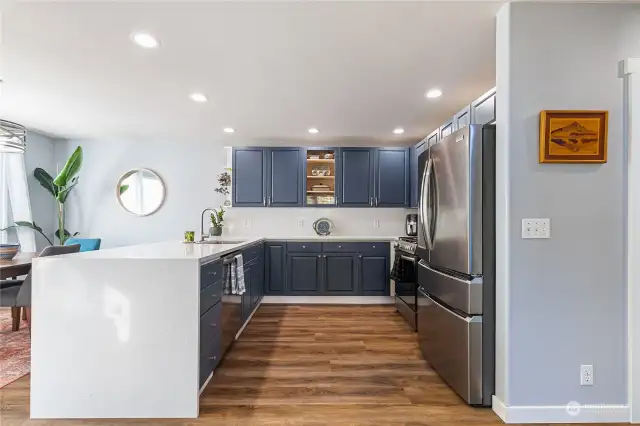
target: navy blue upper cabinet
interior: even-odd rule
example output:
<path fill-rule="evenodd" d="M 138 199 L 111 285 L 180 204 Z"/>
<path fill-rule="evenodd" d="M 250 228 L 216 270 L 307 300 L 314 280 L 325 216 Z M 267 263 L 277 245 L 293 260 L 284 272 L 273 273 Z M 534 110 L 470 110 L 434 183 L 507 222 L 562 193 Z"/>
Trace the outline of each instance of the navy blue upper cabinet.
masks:
<path fill-rule="evenodd" d="M 303 174 L 304 170 L 304 149 L 292 147 L 293 148 L 270 148 L 267 152 L 267 174 L 268 178 L 267 183 L 267 206 L 278 207 L 303 206 L 303 186 L 305 179 Z"/>
<path fill-rule="evenodd" d="M 471 122 L 475 124 L 487 124 L 495 122 L 496 116 L 496 106 L 495 102 L 496 96 L 496 91 L 494 87 L 471 104 Z"/>
<path fill-rule="evenodd" d="M 418 161 L 419 157 L 427 148 L 427 141 L 426 138 L 411 148 L 410 153 L 410 207 L 417 208 L 419 203 L 420 181 L 421 177 L 419 176 L 420 172 L 418 169 L 419 165 Z"/>
<path fill-rule="evenodd" d="M 340 178 L 340 191 L 341 193 L 340 206 L 373 206 L 374 188 L 374 163 L 375 149 L 365 148 L 342 148 L 340 151 L 342 172 Z"/>
<path fill-rule="evenodd" d="M 408 207 L 410 202 L 409 197 L 409 155 L 410 153 L 408 148 L 380 148 L 376 150 L 375 161 L 375 193 L 374 202 L 376 207 Z"/>
<path fill-rule="evenodd" d="M 266 205 L 267 198 L 266 177 L 266 150 L 263 148 L 234 148 L 232 160 L 232 198 L 234 206 L 245 206 L 249 207 Z"/>
<path fill-rule="evenodd" d="M 304 178 L 303 174 L 304 160 L 304 148 L 263 148 L 249 147 L 249 148 L 233 148 L 232 183 L 232 197 L 234 206 L 247 207 L 271 206 L 276 207 L 303 206 L 303 192 Z"/>

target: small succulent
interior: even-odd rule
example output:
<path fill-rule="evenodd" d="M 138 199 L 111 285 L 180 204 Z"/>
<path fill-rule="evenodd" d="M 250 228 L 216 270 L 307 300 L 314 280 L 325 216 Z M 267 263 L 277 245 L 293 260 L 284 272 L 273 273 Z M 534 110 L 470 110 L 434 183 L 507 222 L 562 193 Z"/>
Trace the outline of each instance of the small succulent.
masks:
<path fill-rule="evenodd" d="M 222 227 L 223 225 L 225 211 L 223 207 L 221 206 L 220 205 L 220 210 L 213 209 L 214 213 L 210 214 L 211 222 L 213 227 Z"/>

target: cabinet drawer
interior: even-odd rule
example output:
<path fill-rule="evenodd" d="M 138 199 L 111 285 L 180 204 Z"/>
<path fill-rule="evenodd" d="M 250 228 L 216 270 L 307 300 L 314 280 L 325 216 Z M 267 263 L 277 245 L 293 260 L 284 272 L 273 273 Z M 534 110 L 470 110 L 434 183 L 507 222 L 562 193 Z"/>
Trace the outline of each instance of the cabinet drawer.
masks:
<path fill-rule="evenodd" d="M 199 387 L 203 386 L 205 382 L 220 362 L 222 356 L 221 345 L 221 335 L 217 333 L 211 341 L 206 342 L 205 346 L 201 347 L 200 355 L 199 376 Z"/>
<path fill-rule="evenodd" d="M 201 290 L 222 279 L 222 263 L 219 259 L 218 261 L 211 262 L 201 266 L 200 271 L 200 286 Z"/>
<path fill-rule="evenodd" d="M 262 246 L 261 244 L 259 245 L 255 245 L 243 250 L 242 249 L 243 261 L 245 263 L 247 263 L 258 257 L 259 254 L 262 250 Z"/>
<path fill-rule="evenodd" d="M 389 255 L 390 248 L 388 242 L 333 242 L 329 243 L 323 243 L 323 252 L 355 252 L 363 254 L 372 254 Z"/>
<path fill-rule="evenodd" d="M 362 254 L 383 255 L 390 256 L 390 242 L 359 242 L 358 245 L 358 252 Z"/>
<path fill-rule="evenodd" d="M 220 280 L 201 290 L 200 295 L 200 314 L 202 315 L 208 311 L 209 309 L 220 301 L 223 289 L 223 282 L 224 281 Z"/>
<path fill-rule="evenodd" d="M 323 247 L 323 252 L 330 252 L 328 253 L 335 252 L 357 252 L 359 247 L 358 243 L 350 242 L 332 242 L 330 243 L 322 243 Z"/>
<path fill-rule="evenodd" d="M 202 347 L 203 342 L 210 341 L 213 339 L 214 335 L 219 334 L 221 327 L 221 313 L 222 305 L 221 303 L 217 303 L 202 315 L 200 319 L 200 342 Z"/>
<path fill-rule="evenodd" d="M 318 242 L 287 242 L 287 252 L 302 252 L 317 253 L 321 252 L 322 243 Z"/>

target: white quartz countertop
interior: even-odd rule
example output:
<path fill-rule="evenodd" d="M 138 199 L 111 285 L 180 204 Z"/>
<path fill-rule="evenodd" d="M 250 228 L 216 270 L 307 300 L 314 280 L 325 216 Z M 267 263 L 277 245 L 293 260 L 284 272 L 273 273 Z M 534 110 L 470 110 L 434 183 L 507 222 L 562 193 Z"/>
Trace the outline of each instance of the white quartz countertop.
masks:
<path fill-rule="evenodd" d="M 68 257 L 76 259 L 149 259 L 172 260 L 197 260 L 201 263 L 209 262 L 230 253 L 264 241 L 306 241 L 329 242 L 342 242 L 349 241 L 358 242 L 381 241 L 389 242 L 397 240 L 397 236 L 384 237 L 380 236 L 332 236 L 322 237 L 318 236 L 268 237 L 242 237 L 224 236 L 211 238 L 207 241 L 218 241 L 231 242 L 229 244 L 185 243 L 177 241 L 172 241 L 146 244 L 99 250 L 58 256 L 56 258 Z"/>

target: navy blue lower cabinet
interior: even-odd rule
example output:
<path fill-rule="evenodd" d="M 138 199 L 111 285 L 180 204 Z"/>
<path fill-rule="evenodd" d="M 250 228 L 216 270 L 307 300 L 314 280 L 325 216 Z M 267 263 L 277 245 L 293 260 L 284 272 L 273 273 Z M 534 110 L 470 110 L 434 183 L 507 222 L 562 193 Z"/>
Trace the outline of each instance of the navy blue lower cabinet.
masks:
<path fill-rule="evenodd" d="M 390 267 L 388 255 L 376 255 L 360 254 L 359 276 L 360 294 L 365 295 L 390 295 L 389 284 L 389 273 Z"/>
<path fill-rule="evenodd" d="M 320 293 L 321 289 L 321 254 L 317 253 L 289 253 L 287 256 L 287 277 L 286 279 L 288 294 L 295 295 L 315 295 Z"/>
<path fill-rule="evenodd" d="M 262 295 L 264 288 L 264 256 L 261 251 L 261 253 L 255 261 L 255 264 L 251 268 L 251 311 L 253 311 L 257 305 Z"/>
<path fill-rule="evenodd" d="M 357 291 L 357 261 L 358 257 L 356 253 L 325 253 L 323 256 L 323 286 L 323 294 L 332 295 L 354 295 Z"/>
<path fill-rule="evenodd" d="M 201 316 L 200 321 L 200 333 L 199 344 L 200 348 L 199 365 L 199 383 L 201 387 L 212 372 L 217 366 L 221 358 L 221 315 L 222 303 L 217 303 Z"/>
<path fill-rule="evenodd" d="M 283 295 L 285 292 L 286 270 L 287 244 L 286 242 L 268 242 L 265 246 L 265 265 L 264 294 L 269 295 Z"/>
<path fill-rule="evenodd" d="M 252 274 L 251 272 L 252 266 L 250 263 L 244 265 L 244 271 L 245 293 L 241 295 L 242 305 L 242 318 L 241 325 L 245 323 L 249 316 L 251 312 L 251 300 L 252 278 Z"/>
<path fill-rule="evenodd" d="M 410 204 L 409 157 L 410 153 L 408 148 L 380 148 L 376 150 L 375 161 L 375 192 L 374 203 L 376 207 L 408 207 Z"/>

